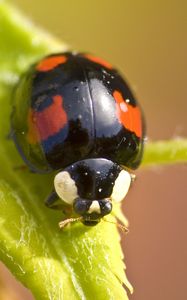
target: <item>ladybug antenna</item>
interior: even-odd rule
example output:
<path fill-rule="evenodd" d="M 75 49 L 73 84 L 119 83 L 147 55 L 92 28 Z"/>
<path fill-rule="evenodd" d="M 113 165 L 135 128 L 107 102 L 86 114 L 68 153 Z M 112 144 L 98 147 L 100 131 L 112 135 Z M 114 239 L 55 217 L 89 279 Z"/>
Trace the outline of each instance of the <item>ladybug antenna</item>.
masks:
<path fill-rule="evenodd" d="M 128 233 L 129 231 L 129 229 L 125 226 L 117 222 L 110 221 L 104 218 L 102 220 L 104 221 L 115 225 L 119 228 L 125 233 Z"/>
<path fill-rule="evenodd" d="M 68 225 L 69 223 L 81 221 L 83 218 L 84 217 L 79 217 L 77 218 L 71 218 L 64 220 L 60 222 L 59 221 L 59 225 L 60 229 L 61 229 Z"/>

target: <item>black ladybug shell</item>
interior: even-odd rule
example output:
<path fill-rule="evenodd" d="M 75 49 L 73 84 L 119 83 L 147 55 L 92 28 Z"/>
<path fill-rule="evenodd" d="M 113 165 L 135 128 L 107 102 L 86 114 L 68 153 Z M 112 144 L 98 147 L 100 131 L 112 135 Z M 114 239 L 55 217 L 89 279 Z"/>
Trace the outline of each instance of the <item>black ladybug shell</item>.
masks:
<path fill-rule="evenodd" d="M 47 172 L 53 170 L 62 169 L 77 161 L 90 158 L 105 158 L 124 166 L 133 169 L 137 168 L 140 163 L 143 151 L 144 125 L 141 110 L 127 84 L 117 71 L 111 67 L 108 63 L 96 57 L 85 54 L 61 53 L 48 56 L 32 67 L 22 78 L 16 89 L 14 99 L 14 105 L 11 120 L 12 134 L 17 147 L 25 161 L 31 170 L 38 172 Z"/>

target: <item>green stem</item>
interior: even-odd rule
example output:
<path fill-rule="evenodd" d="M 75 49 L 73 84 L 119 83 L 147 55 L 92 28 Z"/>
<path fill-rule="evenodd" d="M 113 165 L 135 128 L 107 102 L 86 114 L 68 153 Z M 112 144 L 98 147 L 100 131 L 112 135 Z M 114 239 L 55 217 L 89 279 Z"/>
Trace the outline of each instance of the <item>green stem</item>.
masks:
<path fill-rule="evenodd" d="M 179 138 L 177 139 L 162 141 L 151 142 L 146 145 L 145 146 L 145 152 L 143 162 L 143 166 L 147 166 L 146 167 L 154 165 L 177 164 L 175 163 L 187 163 L 187 139 L 183 138 Z"/>

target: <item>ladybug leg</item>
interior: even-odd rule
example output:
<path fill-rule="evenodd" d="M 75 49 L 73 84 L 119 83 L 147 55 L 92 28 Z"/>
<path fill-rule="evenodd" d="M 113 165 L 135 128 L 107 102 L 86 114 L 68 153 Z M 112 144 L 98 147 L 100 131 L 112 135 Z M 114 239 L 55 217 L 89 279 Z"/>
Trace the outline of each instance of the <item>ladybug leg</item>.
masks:
<path fill-rule="evenodd" d="M 63 228 L 70 223 L 77 221 L 82 220 L 82 217 L 75 218 L 71 218 L 72 214 L 72 208 L 71 206 L 67 206 L 64 204 L 63 204 L 62 200 L 60 200 L 56 192 L 54 190 L 47 198 L 45 201 L 45 205 L 50 208 L 58 210 L 62 210 L 62 212 L 69 218 L 64 220 L 63 220 L 59 222 L 59 226 L 61 230 Z"/>
<path fill-rule="evenodd" d="M 59 210 L 62 209 L 62 199 L 61 201 L 55 191 L 52 191 L 52 192 L 47 198 L 45 201 L 45 205 L 50 208 Z"/>
<path fill-rule="evenodd" d="M 11 140 L 12 138 L 12 133 L 10 132 L 4 137 L 8 140 Z"/>
<path fill-rule="evenodd" d="M 13 167 L 13 170 L 18 171 L 29 171 L 31 173 L 37 173 L 35 170 L 31 169 L 26 165 L 22 164 L 24 165 L 20 165 Z"/>
<path fill-rule="evenodd" d="M 70 218 L 72 215 L 73 211 L 72 206 L 64 206 L 62 210 L 62 211 L 66 216 Z"/>
<path fill-rule="evenodd" d="M 67 205 L 60 199 L 55 191 L 52 191 L 52 192 L 47 198 L 45 201 L 45 205 L 49 208 L 59 210 L 61 210 L 63 213 L 64 214 L 69 217 L 72 215 L 72 206 Z"/>
<path fill-rule="evenodd" d="M 9 131 L 5 136 L 6 139 L 8 140 L 12 140 L 14 137 L 14 131 L 11 127 L 9 130 Z"/>
<path fill-rule="evenodd" d="M 132 183 L 133 182 L 136 180 L 136 175 L 132 173 L 130 173 Z"/>
<path fill-rule="evenodd" d="M 20 166 L 16 166 L 12 168 L 17 171 L 17 170 L 20 171 L 28 171 L 29 170 L 27 166 L 25 165 L 18 165 Z"/>

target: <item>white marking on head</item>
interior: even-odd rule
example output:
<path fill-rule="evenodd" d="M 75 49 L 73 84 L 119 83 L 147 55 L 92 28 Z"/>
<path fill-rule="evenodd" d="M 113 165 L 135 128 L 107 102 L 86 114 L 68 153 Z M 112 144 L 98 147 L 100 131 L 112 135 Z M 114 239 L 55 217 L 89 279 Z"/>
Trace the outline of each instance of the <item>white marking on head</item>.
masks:
<path fill-rule="evenodd" d="M 117 202 L 118 202 L 122 201 L 125 197 L 129 189 L 131 182 L 131 176 L 127 171 L 123 170 L 119 173 L 119 174 L 115 181 L 115 182 L 111 196 L 112 201 Z"/>
<path fill-rule="evenodd" d="M 65 202 L 72 205 L 74 201 L 78 196 L 78 193 L 77 188 L 75 184 L 75 181 L 71 178 L 70 174 L 66 171 L 62 171 L 57 174 L 54 179 L 54 184 L 56 192 L 61 199 Z"/>
<path fill-rule="evenodd" d="M 94 212 L 99 213 L 97 214 L 101 214 L 101 211 L 99 203 L 97 200 L 94 200 L 89 208 L 88 213 L 90 214 Z"/>

